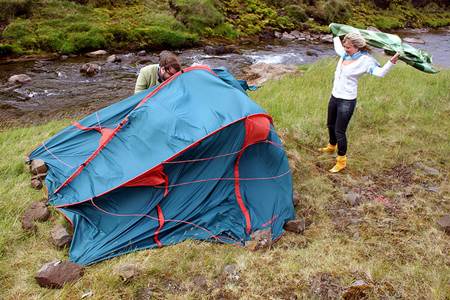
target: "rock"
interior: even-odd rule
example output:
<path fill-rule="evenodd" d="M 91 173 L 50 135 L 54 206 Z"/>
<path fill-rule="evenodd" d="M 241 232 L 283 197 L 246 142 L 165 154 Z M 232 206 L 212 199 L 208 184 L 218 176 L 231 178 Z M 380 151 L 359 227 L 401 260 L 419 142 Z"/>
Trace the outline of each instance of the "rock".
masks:
<path fill-rule="evenodd" d="M 61 55 L 60 58 L 62 60 L 66 60 L 70 57 L 66 55 L 65 55 Z"/>
<path fill-rule="evenodd" d="M 272 239 L 271 230 L 269 229 L 267 230 L 258 230 L 252 233 L 251 236 L 251 240 L 246 242 L 245 247 L 252 251 L 260 250 L 258 249 L 270 248 L 270 247 L 272 243 Z"/>
<path fill-rule="evenodd" d="M 293 194 L 293 203 L 294 207 L 298 206 L 300 203 L 300 196 L 298 192 L 296 191 L 294 191 Z"/>
<path fill-rule="evenodd" d="M 309 49 L 306 51 L 306 55 L 310 56 L 314 56 L 317 57 L 318 55 L 319 54 L 315 51 L 313 50 L 309 50 Z"/>
<path fill-rule="evenodd" d="M 321 36 L 317 34 L 312 34 L 309 39 L 312 40 L 320 40 Z"/>
<path fill-rule="evenodd" d="M 22 228 L 25 230 L 35 230 L 34 220 L 35 221 L 41 221 L 41 222 L 45 221 L 49 218 L 50 214 L 49 210 L 44 202 L 35 202 L 30 205 L 30 206 L 25 212 L 22 218 Z"/>
<path fill-rule="evenodd" d="M 31 177 L 31 180 L 36 179 L 41 181 L 45 180 L 46 175 L 47 177 L 47 172 L 45 173 L 40 173 Z"/>
<path fill-rule="evenodd" d="M 238 265 L 232 264 L 230 265 L 226 265 L 223 270 L 223 275 L 227 280 L 232 281 L 238 281 L 240 278 L 239 272 L 237 266 Z"/>
<path fill-rule="evenodd" d="M 303 37 L 302 33 L 297 30 L 293 30 L 295 31 L 291 31 L 290 34 L 291 35 L 297 39 Z"/>
<path fill-rule="evenodd" d="M 263 32 L 259 34 L 259 38 L 262 40 L 271 40 L 276 37 L 275 36 L 273 32 L 269 30 L 267 30 L 263 31 Z"/>
<path fill-rule="evenodd" d="M 281 38 L 282 37 L 282 33 L 281 33 L 277 31 L 275 31 L 274 34 L 275 38 Z"/>
<path fill-rule="evenodd" d="M 141 272 L 141 270 L 136 266 L 132 264 L 125 264 L 118 266 L 115 270 L 115 272 L 121 277 L 124 282 L 128 282 L 139 275 Z"/>
<path fill-rule="evenodd" d="M 35 278 L 41 287 L 52 288 L 62 288 L 66 282 L 73 282 L 77 280 L 82 277 L 84 273 L 83 268 L 79 265 L 69 262 L 53 261 L 43 265 L 36 275 Z"/>
<path fill-rule="evenodd" d="M 321 34 L 320 39 L 322 42 L 333 43 L 333 36 L 330 34 L 325 34 L 327 35 L 322 35 Z"/>
<path fill-rule="evenodd" d="M 405 37 L 404 39 L 403 37 L 403 42 L 410 43 L 421 44 L 425 44 L 425 41 L 421 39 L 417 38 Z"/>
<path fill-rule="evenodd" d="M 37 227 L 34 222 L 35 221 L 29 218 L 24 218 L 23 216 L 22 221 L 22 229 L 29 232 L 35 232 L 37 231 Z"/>
<path fill-rule="evenodd" d="M 416 162 L 415 164 L 416 168 L 420 169 L 426 173 L 433 176 L 439 176 L 440 174 L 440 172 L 436 169 L 428 166 L 420 162 Z"/>
<path fill-rule="evenodd" d="M 42 189 L 43 185 L 42 181 L 36 178 L 32 178 L 30 183 L 32 188 L 38 190 Z"/>
<path fill-rule="evenodd" d="M 360 194 L 351 191 L 345 194 L 344 195 L 344 201 L 351 205 L 351 206 L 355 206 L 359 204 L 361 196 Z"/>
<path fill-rule="evenodd" d="M 281 39 L 286 40 L 292 40 L 296 39 L 296 37 L 286 32 L 284 32 L 281 37 Z"/>
<path fill-rule="evenodd" d="M 88 292 L 84 292 L 81 296 L 81 299 L 85 299 L 93 296 L 94 295 L 93 291 L 86 291 Z"/>
<path fill-rule="evenodd" d="M 445 231 L 446 233 L 450 235 L 450 215 L 444 215 L 444 216 L 440 218 L 437 222 L 441 230 Z"/>
<path fill-rule="evenodd" d="M 107 51 L 103 50 L 98 50 L 96 51 L 90 52 L 86 54 L 89 57 L 97 57 L 102 56 L 107 54 Z"/>
<path fill-rule="evenodd" d="M 151 289 L 152 288 L 141 288 L 137 290 L 135 299 L 138 300 L 148 300 L 152 299 L 153 293 Z"/>
<path fill-rule="evenodd" d="M 370 27 L 367 27 L 367 30 L 375 32 L 382 32 L 377 28 L 372 26 L 368 26 Z"/>
<path fill-rule="evenodd" d="M 146 56 L 147 54 L 145 50 L 142 50 L 138 52 L 137 55 L 138 56 Z"/>
<path fill-rule="evenodd" d="M 53 242 L 54 245 L 59 248 L 62 248 L 69 245 L 72 239 L 71 235 L 69 234 L 65 228 L 65 227 L 60 224 L 57 224 L 51 231 L 51 235 Z"/>
<path fill-rule="evenodd" d="M 435 186 L 429 186 L 431 187 L 426 187 L 426 190 L 430 192 L 437 193 L 439 193 L 440 190 L 439 187 Z"/>
<path fill-rule="evenodd" d="M 344 290 L 342 297 L 345 300 L 349 300 L 364 299 L 368 296 L 366 296 L 366 292 L 371 289 L 371 286 L 363 280 L 357 280 Z"/>
<path fill-rule="evenodd" d="M 306 227 L 305 220 L 303 219 L 299 219 L 295 220 L 291 220 L 287 222 L 284 224 L 284 228 L 286 231 L 293 232 L 299 234 L 303 233 Z"/>
<path fill-rule="evenodd" d="M 46 166 L 44 161 L 41 159 L 35 159 L 37 160 L 32 160 L 30 166 L 30 172 L 35 175 L 42 173 L 46 173 L 48 170 L 47 166 Z"/>
<path fill-rule="evenodd" d="M 19 74 L 17 75 L 12 75 L 8 80 L 9 83 L 18 84 L 24 84 L 31 81 L 31 77 L 25 74 Z"/>
<path fill-rule="evenodd" d="M 100 72 L 101 68 L 99 65 L 91 63 L 86 63 L 82 65 L 80 69 L 80 73 L 82 73 L 86 75 L 87 76 L 93 76 L 98 73 Z"/>
<path fill-rule="evenodd" d="M 250 86 L 251 85 L 255 85 L 260 86 L 265 82 L 269 80 L 277 80 L 281 78 L 286 74 L 292 74 L 298 72 L 298 67 L 294 65 L 272 64 L 261 63 L 257 63 L 252 65 L 246 69 L 244 69 L 245 76 Z"/>
<path fill-rule="evenodd" d="M 204 52 L 209 55 L 220 55 L 232 53 L 238 53 L 239 51 L 237 47 L 233 45 L 228 45 L 226 46 L 220 45 L 218 46 L 205 46 L 204 48 Z"/>
<path fill-rule="evenodd" d="M 107 61 L 108 63 L 112 63 L 121 62 L 121 58 L 118 56 L 114 54 L 109 56 L 108 55 Z"/>

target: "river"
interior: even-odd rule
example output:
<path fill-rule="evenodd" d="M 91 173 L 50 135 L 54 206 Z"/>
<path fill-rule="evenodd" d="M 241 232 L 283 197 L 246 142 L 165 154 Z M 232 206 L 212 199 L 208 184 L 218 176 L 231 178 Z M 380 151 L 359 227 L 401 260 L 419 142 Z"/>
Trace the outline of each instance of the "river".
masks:
<path fill-rule="evenodd" d="M 0 128 L 7 127 L 42 123 L 53 119 L 70 118 L 79 118 L 100 108 L 132 95 L 136 78 L 140 68 L 149 63 L 157 63 L 157 53 L 150 53 L 145 56 L 140 56 L 136 53 L 120 54 L 122 59 L 121 63 L 106 63 L 106 57 L 94 59 L 82 56 L 55 59 L 0 63 Z M 239 53 L 220 55 L 206 55 L 202 48 L 184 50 L 179 53 L 184 65 L 190 65 L 194 63 L 206 64 L 212 67 L 225 66 L 237 77 L 242 77 L 242 70 L 252 64 L 260 62 L 271 64 L 289 64 L 300 65 L 310 63 L 322 58 L 332 56 L 334 52 L 330 43 L 290 42 L 277 40 L 270 44 L 255 46 L 241 46 Z M 395 32 L 402 37 L 413 37 L 423 40 L 425 44 L 411 44 L 415 47 L 426 50 L 432 55 L 434 64 L 439 68 L 450 68 L 450 28 L 437 31 L 413 30 L 404 30 Z M 26 74 L 31 77 L 32 81 L 20 87 L 12 87 L 7 84 L 8 78 L 15 74 Z M 101 66 L 100 73 L 92 77 L 85 77 L 80 72 L 81 65 L 88 62 L 95 63 Z"/>

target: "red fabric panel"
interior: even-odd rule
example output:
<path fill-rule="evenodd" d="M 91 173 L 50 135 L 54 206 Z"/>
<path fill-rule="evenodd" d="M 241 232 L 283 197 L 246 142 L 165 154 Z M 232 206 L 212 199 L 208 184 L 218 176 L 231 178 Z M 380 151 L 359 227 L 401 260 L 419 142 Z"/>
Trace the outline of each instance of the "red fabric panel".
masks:
<path fill-rule="evenodd" d="M 267 117 L 263 115 L 255 115 L 249 117 L 245 119 L 245 127 L 246 133 L 245 138 L 244 145 L 236 160 L 234 168 L 234 173 L 235 183 L 234 181 L 236 199 L 241 210 L 244 216 L 246 223 L 246 231 L 249 235 L 251 231 L 251 219 L 248 210 L 245 205 L 240 189 L 239 161 L 244 152 L 247 147 L 260 141 L 266 140 L 269 134 L 270 130 L 270 126 L 271 120 Z"/>
<path fill-rule="evenodd" d="M 262 115 L 249 116 L 251 117 L 246 118 L 245 123 L 246 134 L 245 139 L 244 148 L 257 142 L 264 140 L 266 140 L 269 134 L 270 130 L 270 119 Z"/>
<path fill-rule="evenodd" d="M 102 134 L 100 141 L 99 140 L 99 145 L 101 145 L 105 143 L 107 139 L 109 139 L 112 134 L 113 136 L 114 130 L 115 129 L 107 128 L 101 128 L 100 130 L 101 136 Z"/>
<path fill-rule="evenodd" d="M 240 191 L 239 170 L 239 164 L 240 156 L 241 158 L 243 152 L 241 152 L 236 160 L 234 168 L 234 172 L 235 182 L 234 181 L 235 189 L 235 193 L 238 204 L 244 216 L 246 223 L 246 230 L 247 234 L 250 234 L 251 230 L 251 221 L 249 213 L 243 201 L 243 199 Z"/>
<path fill-rule="evenodd" d="M 127 187 L 144 186 L 154 186 L 161 185 L 165 184 L 166 188 L 164 196 L 167 194 L 168 178 L 164 171 L 164 169 L 162 165 L 160 165 L 156 167 L 137 177 L 123 185 L 123 186 Z"/>
<path fill-rule="evenodd" d="M 78 122 L 73 122 L 73 125 L 79 129 L 82 130 L 87 130 L 85 131 L 91 130 L 95 130 L 99 131 L 99 128 L 97 127 L 86 127 L 82 125 Z"/>
<path fill-rule="evenodd" d="M 157 230 L 156 230 L 154 235 L 154 239 L 158 246 L 158 247 L 162 247 L 163 246 L 161 242 L 160 242 L 158 237 L 159 233 L 163 226 L 165 222 L 164 216 L 161 208 L 159 204 L 156 207 L 157 209 L 159 226 Z"/>

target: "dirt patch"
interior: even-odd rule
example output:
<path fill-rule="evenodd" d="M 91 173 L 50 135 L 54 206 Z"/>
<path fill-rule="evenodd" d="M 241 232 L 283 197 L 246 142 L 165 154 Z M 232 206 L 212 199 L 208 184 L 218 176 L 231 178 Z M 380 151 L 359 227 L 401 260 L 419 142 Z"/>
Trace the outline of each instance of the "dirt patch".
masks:
<path fill-rule="evenodd" d="M 366 176 L 358 178 L 354 178 L 341 176 L 330 176 L 330 180 L 342 191 L 336 193 L 335 198 L 338 199 L 329 206 L 328 210 L 337 231 L 341 232 L 346 231 L 353 225 L 358 225 L 363 222 L 362 210 L 357 208 L 362 204 L 368 202 L 375 202 L 383 205 L 386 212 L 390 215 L 396 215 L 402 210 L 401 200 L 413 196 L 414 188 L 416 185 L 414 174 L 414 168 L 409 165 L 399 165 L 378 175 Z M 350 202 L 347 198 L 351 198 Z"/>
<path fill-rule="evenodd" d="M 341 295 L 345 288 L 342 286 L 340 278 L 332 274 L 328 273 L 319 273 L 315 275 L 310 279 L 310 290 L 312 294 L 322 299 L 340 299 Z"/>

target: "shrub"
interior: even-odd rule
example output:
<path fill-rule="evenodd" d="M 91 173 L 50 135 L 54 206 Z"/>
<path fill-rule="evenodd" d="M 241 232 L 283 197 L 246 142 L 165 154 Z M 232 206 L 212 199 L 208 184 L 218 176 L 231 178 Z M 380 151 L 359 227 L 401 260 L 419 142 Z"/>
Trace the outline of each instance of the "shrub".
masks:
<path fill-rule="evenodd" d="M 350 4 L 343 0 L 329 0 L 324 3 L 316 3 L 316 5 L 311 7 L 307 7 L 306 13 L 319 23 L 319 24 L 326 25 L 332 22 L 344 23 L 351 18 L 352 14 L 352 10 Z"/>
<path fill-rule="evenodd" d="M 75 52 L 82 52 L 104 48 L 108 45 L 108 40 L 112 40 L 112 35 L 95 29 L 85 32 L 78 32 L 70 33 L 68 37 L 68 41 L 74 46 L 71 46 Z M 59 52 L 64 52 L 62 46 L 59 50 Z"/>
<path fill-rule="evenodd" d="M 381 30 L 386 30 L 391 29 L 398 28 L 402 27 L 402 24 L 397 18 L 388 16 L 377 16 L 374 22 L 375 27 L 376 27 Z"/>
<path fill-rule="evenodd" d="M 163 48 L 175 48 L 188 47 L 193 45 L 198 39 L 197 35 L 182 32 L 178 31 L 174 31 L 169 29 L 157 26 L 147 26 L 149 27 L 135 29 L 134 31 L 142 47 Z"/>
<path fill-rule="evenodd" d="M 350 19 L 352 15 L 351 6 L 350 4 L 343 0 L 329 0 L 325 2 L 324 6 L 325 16 L 327 23 L 335 22 L 340 23 L 344 23 L 349 19 Z"/>
<path fill-rule="evenodd" d="M 52 52 L 59 52 L 64 42 L 64 39 L 68 37 L 64 34 L 61 30 L 50 28 L 44 26 L 39 28 L 36 32 L 36 48 Z"/>
<path fill-rule="evenodd" d="M 288 17 L 295 23 L 300 23 L 304 22 L 308 20 L 308 16 L 306 13 L 304 8 L 298 5 L 289 5 L 284 8 L 283 7 L 283 12 L 285 12 Z"/>
<path fill-rule="evenodd" d="M 184 24 L 188 28 L 194 32 L 199 33 L 204 32 L 207 27 L 213 28 L 223 23 L 224 21 L 224 17 L 217 9 L 214 5 L 213 0 L 173 0 L 173 5 L 176 10 L 176 18 Z"/>
<path fill-rule="evenodd" d="M 138 2 L 138 0 L 70 0 L 73 2 L 80 4 L 85 5 L 89 4 L 95 7 L 116 7 L 121 6 L 130 5 L 134 4 Z"/>
<path fill-rule="evenodd" d="M 0 21 L 7 21 L 13 18 L 20 16 L 25 16 L 29 17 L 31 14 L 33 6 L 33 0 L 0 0 Z"/>
<path fill-rule="evenodd" d="M 286 16 L 280 16 L 275 19 L 275 22 L 272 22 L 271 25 L 284 30 L 289 30 L 294 28 L 295 27 L 294 24 L 290 18 Z"/>
<path fill-rule="evenodd" d="M 447 17 L 437 18 L 427 18 L 423 21 L 423 25 L 426 26 L 435 28 L 438 27 L 446 26 L 450 25 L 450 18 L 448 15 Z"/>
<path fill-rule="evenodd" d="M 23 50 L 18 46 L 14 44 L 1 44 L 0 42 L 0 56 L 5 56 L 22 54 L 23 52 Z"/>
<path fill-rule="evenodd" d="M 233 39 L 238 37 L 238 33 L 230 23 L 223 23 L 210 30 L 210 32 L 206 32 L 213 36 L 221 36 L 227 38 Z"/>
<path fill-rule="evenodd" d="M 14 39 L 16 40 L 29 35 L 32 34 L 32 28 L 31 21 L 29 20 L 23 20 L 19 18 L 20 19 L 16 19 L 14 23 L 9 24 L 5 29 L 3 33 L 3 37 L 7 38 Z"/>

